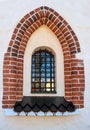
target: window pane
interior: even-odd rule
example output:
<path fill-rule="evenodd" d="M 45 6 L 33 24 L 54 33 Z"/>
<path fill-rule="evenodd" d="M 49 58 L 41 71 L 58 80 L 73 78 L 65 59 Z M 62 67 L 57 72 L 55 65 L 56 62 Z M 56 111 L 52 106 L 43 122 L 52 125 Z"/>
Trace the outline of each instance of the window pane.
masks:
<path fill-rule="evenodd" d="M 45 73 L 41 73 L 41 77 L 45 77 Z"/>
<path fill-rule="evenodd" d="M 50 82 L 50 78 L 46 78 L 46 82 Z"/>
<path fill-rule="evenodd" d="M 45 82 L 45 78 L 41 78 L 41 82 Z"/>
<path fill-rule="evenodd" d="M 32 55 L 32 69 L 31 67 L 32 71 L 31 70 L 32 74 L 32 81 L 31 79 L 32 83 L 32 89 L 31 91 L 35 93 L 39 92 L 43 93 L 42 92 L 46 93 L 51 92 L 55 92 L 55 87 L 54 83 L 55 85 L 55 79 L 54 81 L 55 77 L 54 79 L 55 74 L 53 73 L 55 73 L 55 69 L 54 64 L 55 64 L 54 57 L 52 53 L 46 50 L 40 50 L 36 52 Z"/>
<path fill-rule="evenodd" d="M 50 62 L 50 57 L 47 57 L 46 60 L 48 62 Z"/>
<path fill-rule="evenodd" d="M 46 73 L 50 73 L 50 68 L 46 68 Z"/>
<path fill-rule="evenodd" d="M 50 73 L 46 73 L 46 77 L 50 77 Z"/>
<path fill-rule="evenodd" d="M 41 83 L 41 88 L 45 88 L 45 83 Z"/>
<path fill-rule="evenodd" d="M 32 78 L 32 82 L 35 82 L 35 78 Z"/>

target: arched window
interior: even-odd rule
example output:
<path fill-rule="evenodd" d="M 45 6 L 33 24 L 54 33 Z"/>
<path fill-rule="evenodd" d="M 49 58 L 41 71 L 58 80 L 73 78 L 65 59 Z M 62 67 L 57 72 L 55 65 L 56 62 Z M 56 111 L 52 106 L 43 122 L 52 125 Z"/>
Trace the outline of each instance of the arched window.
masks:
<path fill-rule="evenodd" d="M 43 50 L 40 49 L 40 50 L 34 52 L 32 56 L 32 60 L 31 71 L 31 93 L 54 93 L 56 92 L 55 87 L 55 59 L 53 54 L 49 51 L 45 49 Z"/>

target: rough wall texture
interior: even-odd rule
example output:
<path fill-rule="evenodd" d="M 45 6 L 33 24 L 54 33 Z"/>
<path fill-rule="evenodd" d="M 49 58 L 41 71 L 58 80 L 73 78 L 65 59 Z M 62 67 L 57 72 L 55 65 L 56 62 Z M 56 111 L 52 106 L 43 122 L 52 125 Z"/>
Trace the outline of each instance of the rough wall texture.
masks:
<path fill-rule="evenodd" d="M 2 72 L 3 68 L 4 54 L 7 52 L 8 44 L 10 40 L 14 30 L 17 25 L 22 17 L 29 12 L 30 12 L 38 7 L 45 6 L 49 7 L 53 9 L 61 15 L 69 24 L 73 29 L 79 40 L 81 51 L 81 53 L 77 53 L 76 56 L 77 59 L 84 59 L 85 69 L 85 107 L 81 112 L 81 114 L 76 116 L 62 117 L 33 117 L 6 117 L 1 107 L 2 103 L 1 102 L 0 108 L 0 129 L 10 129 L 17 130 L 21 129 L 23 130 L 27 129 L 27 130 L 31 128 L 36 130 L 36 128 L 40 130 L 45 129 L 51 129 L 56 130 L 61 129 L 68 130 L 72 129 L 76 130 L 89 130 L 90 128 L 90 103 L 89 105 L 90 97 L 90 80 L 89 76 L 90 74 L 90 48 L 90 42 L 89 44 L 90 38 L 90 16 L 89 12 L 90 12 L 89 0 L 78 0 L 78 2 L 77 2 L 73 0 L 68 1 L 66 0 L 62 2 L 61 0 L 57 1 L 55 0 L 43 1 L 41 0 L 37 1 L 35 0 L 31 1 L 27 0 L 27 1 L 22 0 L 16 1 L 12 0 L 3 0 L 5 1 L 0 0 L 0 42 L 1 44 L 0 51 L 0 92 L 1 96 L 0 101 L 0 103 L 2 98 L 3 86 L 3 76 Z"/>

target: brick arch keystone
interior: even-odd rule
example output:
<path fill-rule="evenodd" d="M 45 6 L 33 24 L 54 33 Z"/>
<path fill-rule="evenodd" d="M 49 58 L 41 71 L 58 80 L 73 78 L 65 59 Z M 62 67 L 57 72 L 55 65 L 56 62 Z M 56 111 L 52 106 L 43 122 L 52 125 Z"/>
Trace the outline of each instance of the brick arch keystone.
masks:
<path fill-rule="evenodd" d="M 22 100 L 23 94 L 23 66 L 24 54 L 27 43 L 29 39 L 33 32 L 39 28 L 40 26 L 45 25 L 54 32 L 54 33 L 60 42 L 60 43 L 62 47 L 64 59 L 64 68 L 65 88 L 65 98 L 70 101 L 72 101 L 77 108 L 83 108 L 84 106 L 84 85 L 85 87 L 84 80 L 84 69 L 83 60 L 79 59 L 76 58 L 76 54 L 81 52 L 80 47 L 80 45 L 77 37 L 69 24 L 59 14 L 54 10 L 48 7 L 44 6 L 42 6 L 27 14 L 20 20 L 15 29 L 13 32 L 12 37 L 8 46 L 7 52 L 5 53 L 3 67 L 3 92 L 2 107 L 5 108 L 12 108 L 16 101 L 18 101 Z"/>

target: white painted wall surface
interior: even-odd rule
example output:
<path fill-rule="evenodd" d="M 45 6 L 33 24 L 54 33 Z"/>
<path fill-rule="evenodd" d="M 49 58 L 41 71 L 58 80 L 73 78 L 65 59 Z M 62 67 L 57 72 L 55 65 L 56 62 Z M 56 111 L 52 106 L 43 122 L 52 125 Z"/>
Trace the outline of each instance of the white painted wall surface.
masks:
<path fill-rule="evenodd" d="M 90 0 L 68 0 L 70 1 L 64 0 L 65 1 L 59 0 L 16 0 L 18 1 L 12 0 L 0 0 L 0 49 L 0 130 L 20 130 L 18 129 L 25 130 L 73 130 L 90 130 Z M 41 5 L 50 7 L 57 11 L 62 17 L 66 19 L 67 22 L 71 25 L 77 36 L 79 40 L 81 47 L 82 51 L 82 55 L 78 55 L 78 57 L 84 58 L 85 68 L 85 77 L 86 81 L 85 86 L 86 84 L 85 95 L 85 108 L 82 110 L 80 115 L 69 116 L 65 117 L 59 116 L 61 117 L 16 117 L 11 117 L 5 116 L 4 109 L 3 111 L 1 107 L 2 89 L 2 73 L 3 63 L 4 53 L 5 53 L 12 34 L 14 29 L 19 21 L 24 15 L 38 7 L 43 6 Z"/>

